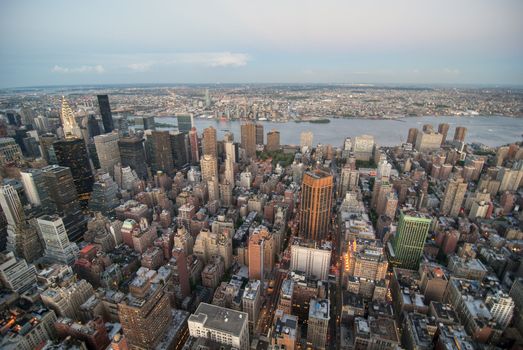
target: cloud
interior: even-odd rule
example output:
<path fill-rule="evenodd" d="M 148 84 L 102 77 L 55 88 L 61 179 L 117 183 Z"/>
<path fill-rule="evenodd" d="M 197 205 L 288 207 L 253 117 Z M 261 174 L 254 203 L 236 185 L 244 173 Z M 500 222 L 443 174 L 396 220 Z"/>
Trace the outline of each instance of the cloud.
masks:
<path fill-rule="evenodd" d="M 250 58 L 248 54 L 242 53 L 220 52 L 210 52 L 208 53 L 204 52 L 202 53 L 190 53 L 176 54 L 174 59 L 174 63 L 178 63 L 191 64 L 201 65 L 211 67 L 240 67 L 246 65 Z"/>
<path fill-rule="evenodd" d="M 52 69 L 51 71 L 55 73 L 65 74 L 78 73 L 96 73 L 100 74 L 105 72 L 104 66 L 100 65 L 96 65 L 92 66 L 84 65 L 77 67 L 72 68 L 59 66 L 60 65 L 55 65 Z"/>
<path fill-rule="evenodd" d="M 444 70 L 443 68 L 443 72 L 447 74 L 457 75 L 460 74 L 460 70 L 458 69 L 445 68 Z"/>
<path fill-rule="evenodd" d="M 130 69 L 130 70 L 138 72 L 146 72 L 150 70 L 154 63 L 155 62 L 145 62 L 141 63 L 132 63 L 126 66 Z"/>
<path fill-rule="evenodd" d="M 212 68 L 239 67 L 246 66 L 251 57 L 245 53 L 221 52 L 190 52 L 188 53 L 179 53 L 163 55 L 152 54 L 144 56 L 142 62 L 138 61 L 124 65 L 129 70 L 137 72 L 145 72 L 150 70 L 154 66 L 188 65 L 202 66 Z M 138 58 L 130 56 L 124 59 L 132 62 L 132 58 Z"/>

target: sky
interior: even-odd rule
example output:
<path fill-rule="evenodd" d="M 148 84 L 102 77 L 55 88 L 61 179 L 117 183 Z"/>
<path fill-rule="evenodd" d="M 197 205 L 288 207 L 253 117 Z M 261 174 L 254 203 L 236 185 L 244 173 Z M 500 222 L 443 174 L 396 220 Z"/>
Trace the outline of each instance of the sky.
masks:
<path fill-rule="evenodd" d="M 186 1 L 160 0 L 88 0 L 0 0 L 0 87 L 16 87 L 54 85 L 160 83 L 336 83 L 455 84 L 523 85 L 523 0 L 358 0 L 316 0 L 190 0 Z"/>

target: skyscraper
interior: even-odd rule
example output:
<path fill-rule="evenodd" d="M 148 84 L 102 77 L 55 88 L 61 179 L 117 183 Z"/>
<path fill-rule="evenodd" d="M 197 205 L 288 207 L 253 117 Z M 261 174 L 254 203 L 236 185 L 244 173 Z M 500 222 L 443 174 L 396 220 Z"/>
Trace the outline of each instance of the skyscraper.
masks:
<path fill-rule="evenodd" d="M 227 160 L 227 158 L 231 159 L 233 163 L 236 163 L 236 144 L 231 141 L 225 141 L 224 144 L 225 157 Z"/>
<path fill-rule="evenodd" d="M 448 123 L 440 123 L 438 126 L 438 133 L 442 134 L 442 146 L 446 141 L 446 140 L 448 133 L 450 127 Z"/>
<path fill-rule="evenodd" d="M 248 247 L 249 275 L 249 279 L 265 280 L 265 275 L 272 271 L 274 263 L 275 247 L 274 237 L 267 227 L 260 225 L 253 232 L 249 238 Z"/>
<path fill-rule="evenodd" d="M 118 146 L 119 138 L 119 134 L 116 132 L 111 132 L 102 135 L 94 136 L 94 142 L 96 147 L 96 151 L 100 165 L 100 169 L 104 172 L 114 175 L 114 166 L 121 161 L 120 156 L 120 151 Z"/>
<path fill-rule="evenodd" d="M 454 135 L 454 141 L 463 142 L 465 141 L 466 134 L 467 132 L 467 128 L 465 127 L 460 126 L 456 127 Z"/>
<path fill-rule="evenodd" d="M 190 151 L 191 163 L 195 164 L 199 163 L 200 159 L 199 150 L 198 136 L 197 131 L 195 127 L 192 127 L 189 133 L 189 141 Z"/>
<path fill-rule="evenodd" d="M 422 213 L 413 211 L 407 212 L 401 211 L 399 221 L 396 233 L 391 242 L 388 243 L 389 253 L 389 260 L 393 265 L 409 269 L 417 269 L 421 258 L 423 254 L 423 250 L 432 220 L 430 216 Z"/>
<path fill-rule="evenodd" d="M 267 145 L 266 147 L 267 151 L 275 151 L 279 149 L 280 147 L 280 132 L 274 129 L 267 133 Z"/>
<path fill-rule="evenodd" d="M 256 144 L 259 145 L 263 145 L 264 143 L 264 128 L 262 124 L 256 124 Z"/>
<path fill-rule="evenodd" d="M 309 131 L 307 132 L 302 132 L 300 135 L 300 145 L 302 148 L 305 147 L 312 148 L 313 142 L 313 133 Z"/>
<path fill-rule="evenodd" d="M 104 175 L 98 176 L 97 180 L 93 186 L 93 191 L 88 205 L 90 210 L 100 212 L 105 214 L 103 215 L 110 215 L 119 204 L 117 197 L 118 190 L 118 186 L 111 176 L 107 173 L 102 174 Z"/>
<path fill-rule="evenodd" d="M 150 131 L 146 139 L 147 154 L 149 158 L 150 167 L 153 172 L 162 171 L 170 175 L 172 175 L 174 168 L 173 156 L 171 146 L 170 135 L 168 131 Z"/>
<path fill-rule="evenodd" d="M 218 179 L 218 167 L 216 158 L 212 156 L 208 155 L 204 155 L 201 160 L 200 163 L 201 167 L 202 181 L 207 181 L 212 180 L 213 177 Z"/>
<path fill-rule="evenodd" d="M 144 148 L 144 141 L 142 137 L 136 136 L 132 136 L 130 137 L 124 137 L 119 140 L 118 143 L 121 161 L 122 165 L 125 167 L 129 166 L 132 169 L 136 171 L 136 173 L 140 179 L 145 179 L 147 176 L 147 166 Z"/>
<path fill-rule="evenodd" d="M 10 185 L 5 185 L 0 187 L 0 204 L 7 220 L 7 240 L 6 249 L 14 253 L 17 257 L 25 259 L 28 262 L 32 262 L 40 256 L 41 252 L 41 247 L 37 232 L 32 226 L 27 223 L 21 201 L 16 190 Z"/>
<path fill-rule="evenodd" d="M 417 139 L 417 135 L 419 131 L 417 128 L 410 128 L 408 132 L 407 143 L 409 143 L 413 145 L 415 145 L 416 139 Z"/>
<path fill-rule="evenodd" d="M 333 176 L 328 171 L 317 169 L 316 170 L 307 172 L 303 175 L 300 214 L 300 235 L 305 238 L 318 241 L 327 238 L 331 216 L 332 204 Z"/>
<path fill-rule="evenodd" d="M 245 150 L 245 154 L 247 158 L 251 158 L 256 156 L 256 124 L 249 122 L 241 125 L 241 147 Z"/>
<path fill-rule="evenodd" d="M 41 207 L 44 213 L 50 213 L 55 212 L 56 208 L 50 196 L 47 184 L 43 173 L 41 169 L 27 169 L 27 170 L 20 172 L 22 184 L 23 184 L 26 195 L 30 203 L 35 206 Z"/>
<path fill-rule="evenodd" d="M 184 133 L 189 133 L 194 125 L 193 119 L 193 115 L 191 114 L 177 114 L 176 116 L 178 124 L 178 128 L 179 132 Z"/>
<path fill-rule="evenodd" d="M 4 137 L 6 138 L 0 138 L 0 166 L 4 165 L 11 162 L 18 164 L 23 160 L 23 155 L 20 147 L 13 138 Z"/>
<path fill-rule="evenodd" d="M 70 168 L 74 181 L 78 196 L 81 201 L 86 201 L 89 199 L 94 180 L 86 148 L 83 140 L 76 138 L 71 138 L 69 139 L 56 141 L 53 145 L 58 162 L 59 165 Z"/>
<path fill-rule="evenodd" d="M 307 343 L 311 345 L 315 349 L 326 349 L 328 328 L 330 317 L 330 303 L 328 299 L 310 299 L 309 314 L 307 325 Z"/>
<path fill-rule="evenodd" d="M 92 138 L 101 134 L 101 132 L 98 120 L 94 114 L 92 114 L 88 116 L 87 123 L 87 128 L 89 137 Z"/>
<path fill-rule="evenodd" d="M 114 129 L 114 124 L 111 111 L 108 95 L 97 95 L 98 102 L 101 116 L 102 116 L 102 121 L 105 132 L 105 133 L 109 133 L 113 131 Z"/>
<path fill-rule="evenodd" d="M 76 244 L 69 241 L 66 229 L 62 219 L 57 215 L 45 215 L 38 218 L 37 221 L 38 228 L 45 246 L 44 249 L 44 257 L 54 263 L 61 263 L 70 265 L 74 262 L 78 255 L 79 250 Z"/>
<path fill-rule="evenodd" d="M 214 157 L 217 158 L 217 136 L 216 129 L 211 126 L 205 128 L 202 135 L 202 153 L 205 157 L 205 155 L 209 155 Z"/>
<path fill-rule="evenodd" d="M 50 165 L 42 169 L 43 176 L 48 189 L 49 195 L 59 213 L 64 216 L 74 214 L 79 211 L 78 195 L 71 172 L 70 168 L 56 165 Z"/>
<path fill-rule="evenodd" d="M 143 268 L 138 271 L 138 274 L 129 286 L 129 292 L 125 300 L 118 304 L 118 315 L 124 333 L 132 348 L 143 349 L 149 349 L 154 348 L 165 334 L 172 321 L 172 316 L 168 296 L 165 290 L 164 284 L 157 281 L 152 281 L 147 268 Z"/>
<path fill-rule="evenodd" d="M 457 217 L 459 213 L 466 193 L 467 187 L 467 183 L 463 179 L 459 178 L 460 179 L 452 179 L 448 181 L 443 198 L 442 199 L 440 207 L 440 214 L 453 217 Z"/>
<path fill-rule="evenodd" d="M 171 131 L 170 133 L 171 143 L 171 147 L 173 154 L 173 161 L 175 166 L 179 169 L 183 167 L 188 164 L 189 160 L 188 137 L 186 133 Z"/>
<path fill-rule="evenodd" d="M 61 120 L 62 121 L 63 131 L 66 139 L 71 138 L 82 138 L 83 136 L 79 126 L 78 125 L 73 112 L 67 101 L 63 95 L 62 97 Z"/>

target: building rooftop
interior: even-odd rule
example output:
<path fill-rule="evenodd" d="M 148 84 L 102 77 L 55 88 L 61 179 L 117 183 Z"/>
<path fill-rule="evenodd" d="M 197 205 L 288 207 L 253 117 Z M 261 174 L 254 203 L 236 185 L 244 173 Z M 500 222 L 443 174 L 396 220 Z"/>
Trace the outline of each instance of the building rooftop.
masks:
<path fill-rule="evenodd" d="M 237 311 L 205 303 L 200 303 L 196 311 L 189 318 L 189 322 L 194 322 L 202 324 L 204 327 L 238 336 L 246 325 L 248 321 L 248 313 Z"/>
<path fill-rule="evenodd" d="M 330 318 L 330 303 L 328 299 L 311 299 L 309 307 L 309 318 L 313 317 L 319 319 L 329 320 Z"/>

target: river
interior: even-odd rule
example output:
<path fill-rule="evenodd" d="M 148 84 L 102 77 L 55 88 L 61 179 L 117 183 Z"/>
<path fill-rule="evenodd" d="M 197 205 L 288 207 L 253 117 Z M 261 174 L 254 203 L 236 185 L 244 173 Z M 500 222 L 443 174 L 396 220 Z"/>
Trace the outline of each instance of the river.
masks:
<path fill-rule="evenodd" d="M 453 138 L 455 126 L 465 126 L 467 130 L 466 143 L 479 142 L 491 146 L 497 146 L 522 140 L 523 128 L 523 119 L 497 116 L 483 116 L 439 117 L 428 116 L 424 117 L 411 117 L 392 120 L 346 119 L 331 119 L 331 123 L 317 124 L 305 122 L 299 123 L 294 122 L 282 123 L 264 121 L 258 122 L 264 126 L 265 139 L 268 131 L 275 129 L 279 131 L 281 144 L 299 144 L 301 131 L 313 131 L 313 143 L 330 144 L 334 146 L 341 146 L 345 137 L 353 137 L 364 134 L 373 135 L 378 145 L 389 146 L 397 145 L 406 140 L 409 128 L 415 127 L 420 128 L 425 124 L 432 124 L 436 130 L 439 123 L 448 123 L 450 127 L 448 139 Z M 240 121 L 220 121 L 213 119 L 194 118 L 194 124 L 200 134 L 207 126 L 212 126 L 218 130 L 218 139 L 222 139 L 224 134 L 228 130 L 232 132 L 236 141 L 240 141 Z M 172 117 L 155 118 L 157 122 L 177 125 L 176 118 Z"/>

